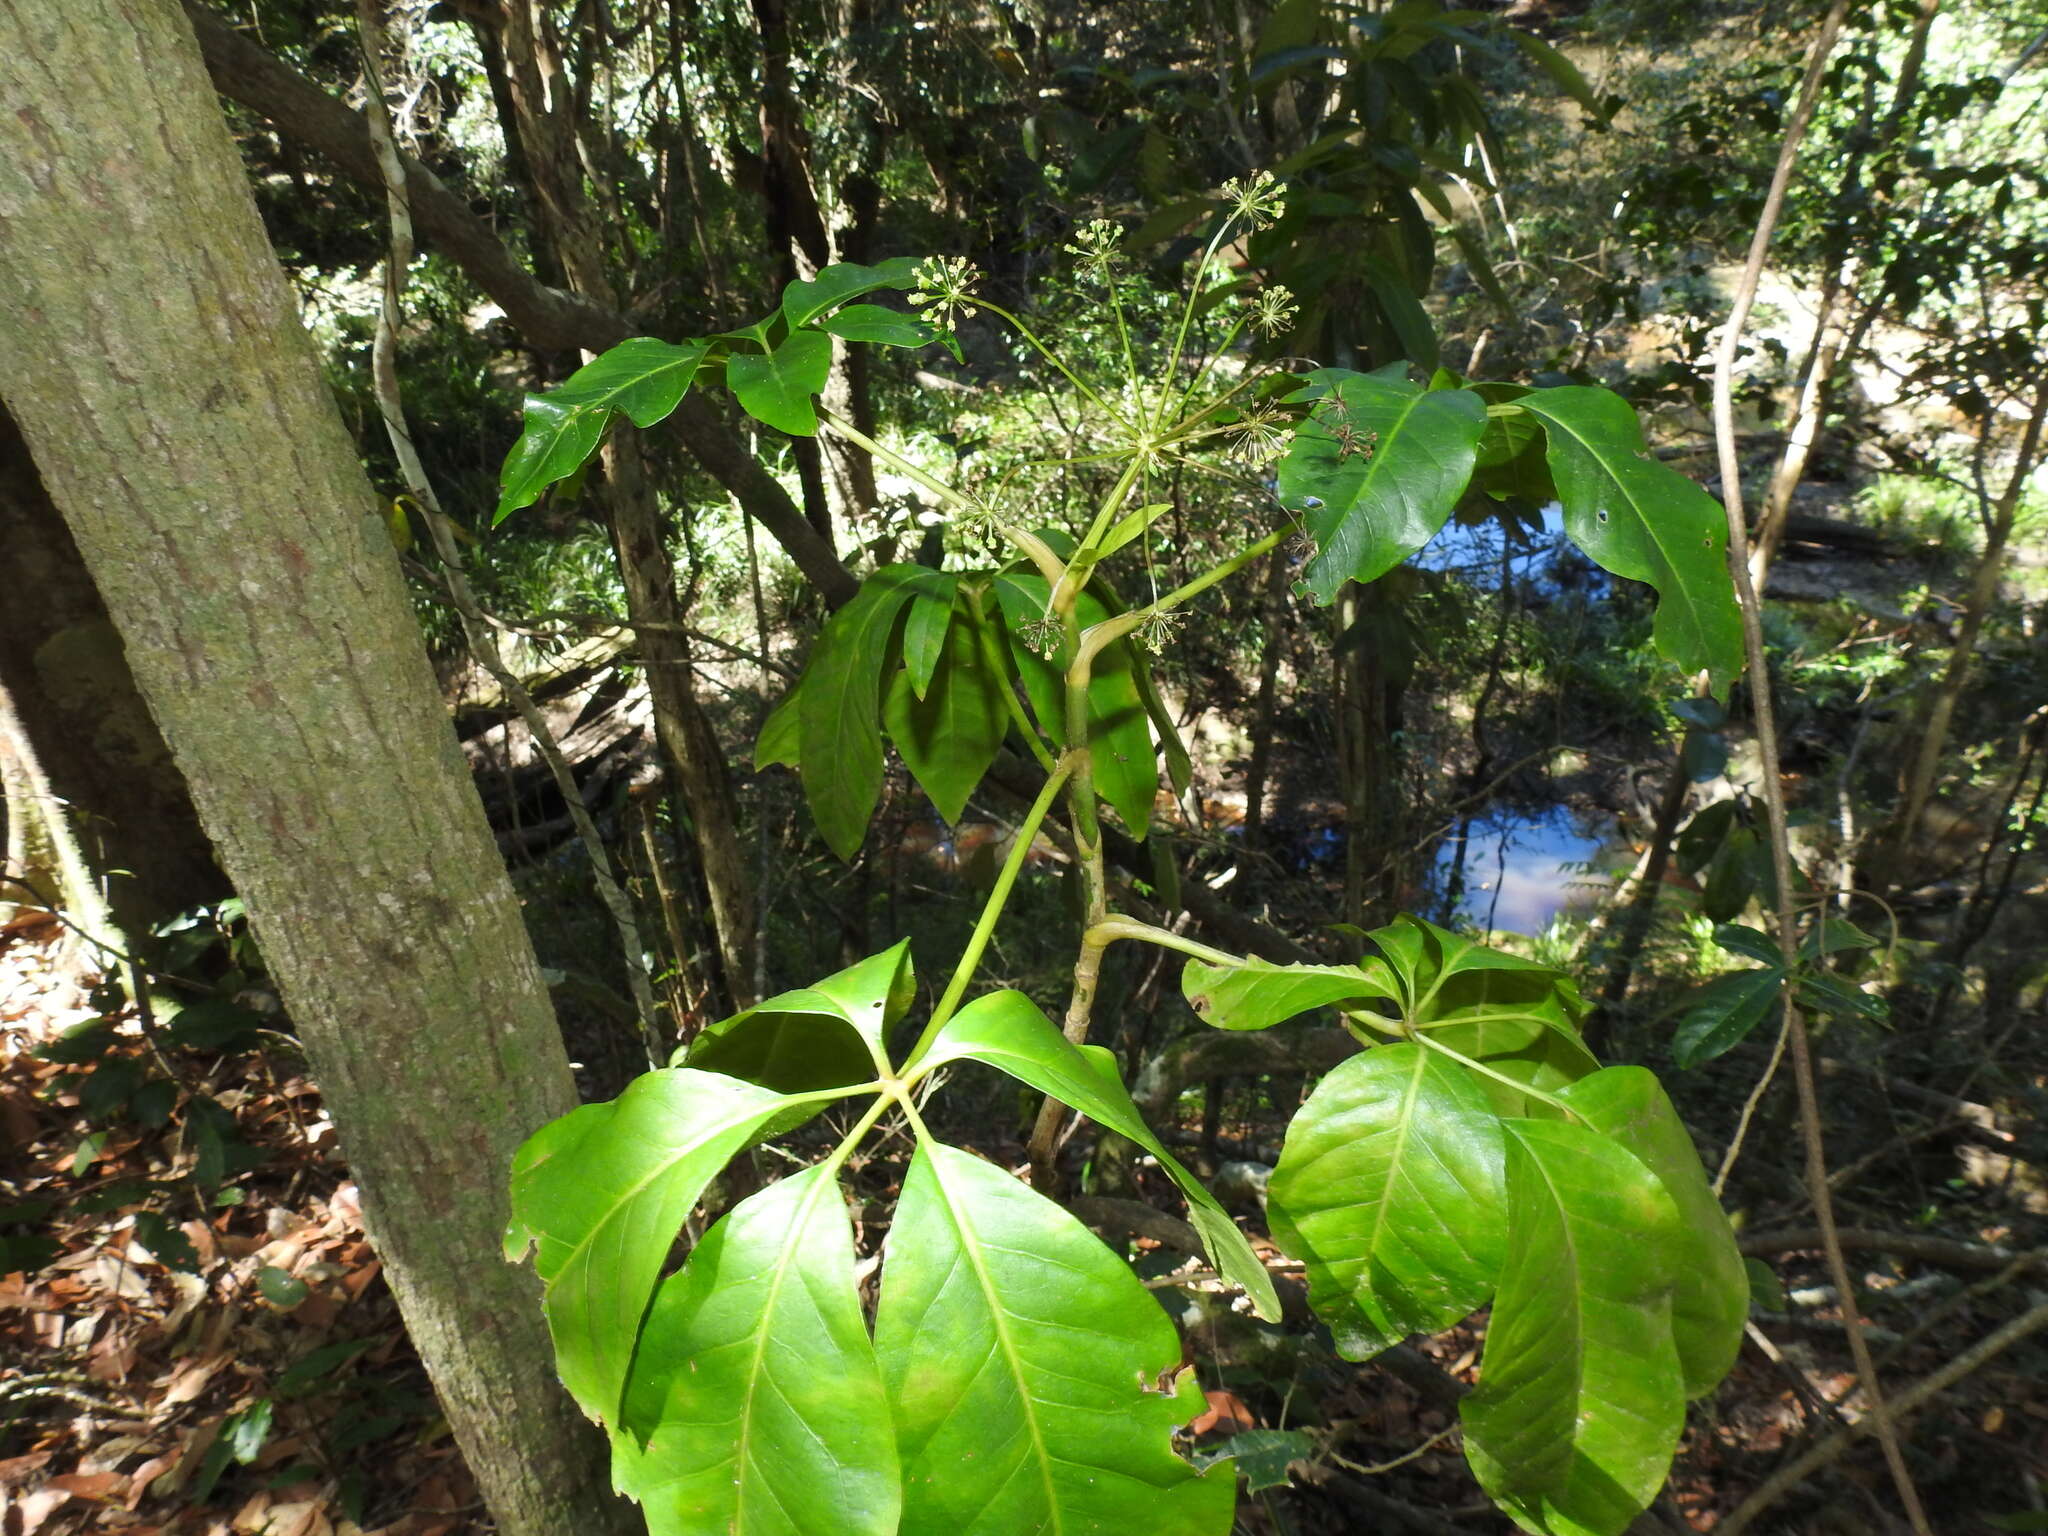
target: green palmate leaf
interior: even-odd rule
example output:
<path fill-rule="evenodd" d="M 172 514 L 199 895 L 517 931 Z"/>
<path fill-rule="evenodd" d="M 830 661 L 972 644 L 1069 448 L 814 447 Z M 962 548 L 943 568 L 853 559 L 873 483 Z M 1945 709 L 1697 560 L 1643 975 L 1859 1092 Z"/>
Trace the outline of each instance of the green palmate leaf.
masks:
<path fill-rule="evenodd" d="M 920 591 L 913 600 L 905 626 L 903 641 L 903 660 L 916 698 L 925 698 L 940 660 L 948 633 L 953 623 L 955 604 L 952 592 L 943 595 Z"/>
<path fill-rule="evenodd" d="M 647 1073 L 609 1103 L 583 1106 L 543 1127 L 521 1147 L 514 1164 L 511 1189 L 513 1217 L 505 1242 L 506 1257 L 516 1261 L 532 1247 L 537 1271 L 547 1288 L 545 1306 L 561 1379 L 585 1412 L 602 1423 L 615 1426 L 628 1367 L 646 1307 L 677 1231 L 714 1173 L 790 1103 L 784 1095 L 727 1077 L 685 1068 Z"/>
<path fill-rule="evenodd" d="M 1198 1016 L 1213 1027 L 1230 1030 L 1263 1029 L 1316 1008 L 1347 1001 L 1388 996 L 1382 985 L 1370 979 L 1356 966 L 1304 964 L 1279 965 L 1253 957 L 1237 966 L 1216 966 L 1191 958 L 1183 968 L 1182 992 Z"/>
<path fill-rule="evenodd" d="M 955 1536 L 1017 1532 L 1223 1536 L 1232 1524 L 1236 1480 L 1226 1471 L 1202 1478 L 1170 1448 L 1172 1431 L 1201 1411 L 1202 1397 L 1186 1375 L 1170 1395 L 1154 1389 L 1180 1365 L 1181 1345 L 1165 1313 L 1125 1265 L 1070 1215 L 1002 1171 L 959 1150 L 922 1141 L 904 1183 L 887 1242 L 874 1341 L 897 1431 L 904 1491 L 901 1536 Z"/>
<path fill-rule="evenodd" d="M 577 472 L 596 450 L 614 411 L 622 411 L 641 428 L 652 426 L 673 412 L 695 377 L 712 343 L 702 339 L 675 345 L 647 338 L 633 338 L 598 356 L 555 389 L 526 399 L 524 430 L 501 469 L 501 492 L 493 523 L 536 500 L 548 486 Z"/>
<path fill-rule="evenodd" d="M 1529 960 L 1490 948 L 1406 913 L 1391 924 L 1368 935 L 1379 952 L 1360 967 L 1378 995 L 1392 999 L 1409 1028 L 1430 1031 L 1440 1042 L 1467 1055 L 1486 1056 L 1535 1050 L 1539 1030 L 1557 1034 L 1566 1060 L 1574 1053 L 1593 1063 L 1578 1042 L 1578 1025 L 1586 1009 L 1575 984 L 1563 973 Z"/>
<path fill-rule="evenodd" d="M 1094 659 L 1087 701 L 1090 755 L 1097 795 L 1115 810 L 1135 837 L 1146 836 L 1158 781 L 1147 714 L 1134 674 L 1143 665 L 1126 639 L 1105 647 Z M 1011 642 L 1011 653 L 1040 726 L 1056 744 L 1066 745 L 1064 675 L 1072 659 L 1072 646 L 1063 638 L 1051 657 L 1042 657 L 1016 638 L 1021 630 L 1043 614 L 1049 597 L 1049 583 L 1033 573 L 999 575 L 992 584 Z M 1076 614 L 1083 629 L 1110 617 L 1110 610 L 1091 591 L 1083 591 L 1077 597 Z"/>
<path fill-rule="evenodd" d="M 906 765 L 948 824 L 959 821 L 968 799 L 992 763 L 1006 734 L 1008 719 L 1001 692 L 1009 681 L 991 674 L 973 624 L 964 617 L 942 637 L 942 657 L 928 691 L 920 698 L 907 668 L 893 674 L 884 698 L 884 724 Z M 913 605 L 911 620 L 914 624 L 920 610 Z M 911 644 L 906 626 L 906 655 Z"/>
<path fill-rule="evenodd" d="M 919 347 L 939 340 L 941 334 L 929 321 L 876 305 L 856 304 L 847 307 L 818 322 L 820 329 L 845 340 L 900 347 Z"/>
<path fill-rule="evenodd" d="M 894 1536 L 901 1502 L 896 1446 L 878 1365 L 856 1289 L 854 1242 L 834 1166 L 813 1166 L 749 1198 L 716 1224 L 696 1247 L 684 1269 L 664 1282 L 649 1315 L 626 1395 L 623 1432 L 613 1438 L 618 1485 L 643 1504 L 652 1536 L 689 1536 L 714 1531 L 735 1536 Z"/>
<path fill-rule="evenodd" d="M 1548 461 L 1562 502 L 1567 533 L 1595 562 L 1616 575 L 1650 584 L 1660 595 L 1653 629 L 1659 651 L 1687 672 L 1707 671 L 1718 693 L 1742 670 L 1741 623 L 1726 562 L 1727 532 L 1724 511 L 1699 486 L 1648 455 L 1634 412 L 1624 400 L 1604 389 L 1568 386 L 1531 392 L 1515 403 L 1543 421 L 1548 439 Z"/>
<path fill-rule="evenodd" d="M 851 858 L 860 847 L 882 783 L 883 763 L 879 718 L 882 681 L 899 616 L 920 578 L 916 567 L 890 566 L 877 571 L 846 606 L 827 620 L 812 651 L 798 689 L 800 770 L 808 802 L 825 842 L 843 858 Z"/>
<path fill-rule="evenodd" d="M 1682 1380 L 1671 1320 L 1672 1287 L 1683 1234 L 1679 1211 L 1661 1183 L 1639 1159 L 1596 1131 L 1562 1120 L 1506 1120 L 1508 1253 L 1491 1313 L 1478 1388 L 1461 1406 L 1468 1458 L 1485 1490 L 1526 1530 L 1554 1536 L 1618 1536 L 1651 1501 L 1665 1476 L 1685 1417 Z"/>
<path fill-rule="evenodd" d="M 899 256 L 871 266 L 852 263 L 835 264 L 821 269 L 814 278 L 792 283 L 785 288 L 780 313 L 792 332 L 850 299 L 885 288 L 907 290 L 913 286 L 919 258 Z"/>
<path fill-rule="evenodd" d="M 1306 570 L 1306 584 L 1319 603 L 1329 604 L 1345 580 L 1372 581 L 1426 545 L 1437 534 L 1470 481 L 1478 442 L 1486 421 L 1484 402 L 1470 390 L 1426 390 L 1405 378 L 1399 365 L 1370 375 L 1325 368 L 1309 376 L 1310 386 L 1291 398 L 1318 402 L 1296 433 L 1278 472 L 1278 493 L 1284 505 L 1303 514 L 1319 551 Z"/>
<path fill-rule="evenodd" d="M 727 384 L 744 410 L 761 421 L 793 436 L 814 436 L 817 430 L 817 417 L 811 398 L 824 389 L 829 375 L 832 350 L 830 337 L 815 331 L 795 331 L 771 351 L 764 354 L 730 354 L 726 363 Z"/>
<path fill-rule="evenodd" d="M 1741 1344 L 1748 1315 L 1750 1287 L 1734 1234 L 1706 1176 L 1692 1140 L 1653 1073 L 1636 1066 L 1608 1067 L 1560 1090 L 1559 1096 L 1593 1128 L 1629 1150 L 1654 1173 L 1674 1202 L 1679 1218 L 1671 1318 L 1686 1398 L 1696 1398 L 1711 1392 L 1733 1365 Z"/>
<path fill-rule="evenodd" d="M 1785 973 L 1774 966 L 1719 976 L 1695 992 L 1672 1040 L 1673 1062 L 1682 1069 L 1692 1068 L 1723 1054 L 1745 1039 L 1758 1025 L 1777 1014 Z"/>
<path fill-rule="evenodd" d="M 1462 1319 L 1491 1295 L 1503 1256 L 1502 1139 L 1498 1120 L 1472 1073 L 1413 1043 L 1373 1048 L 1327 1074 L 1290 1125 L 1268 1192 L 1268 1213 L 1276 1243 L 1307 1266 L 1311 1306 L 1332 1331 L 1340 1353 L 1351 1359 L 1369 1358 L 1414 1332 L 1435 1332 Z"/>
<path fill-rule="evenodd" d="M 1172 1156 L 1143 1120 L 1119 1077 L 1114 1056 L 1103 1048 L 1072 1045 L 1024 993 L 1005 990 L 977 998 L 946 1023 L 925 1060 L 927 1068 L 958 1059 L 984 1062 L 1070 1106 L 1151 1153 L 1189 1200 L 1190 1216 L 1219 1274 L 1246 1291 L 1259 1316 L 1277 1322 L 1281 1309 L 1269 1273 L 1222 1205 L 1194 1175 Z"/>
<path fill-rule="evenodd" d="M 870 1083 L 886 1068 L 886 1034 L 908 1009 L 915 996 L 915 979 L 907 940 L 811 986 L 781 994 L 709 1026 L 677 1056 L 688 1066 L 718 1072 L 785 1093 L 803 1093 Z"/>

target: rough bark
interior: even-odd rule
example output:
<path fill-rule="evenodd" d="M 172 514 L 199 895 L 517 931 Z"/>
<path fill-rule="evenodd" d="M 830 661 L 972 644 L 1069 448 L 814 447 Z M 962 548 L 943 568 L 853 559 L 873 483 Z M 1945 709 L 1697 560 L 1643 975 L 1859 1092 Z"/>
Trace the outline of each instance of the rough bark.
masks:
<path fill-rule="evenodd" d="M 257 216 L 189 26 L 174 0 L 0 0 L 0 380 L 53 499 L 69 523 L 224 866 L 244 898 L 338 1127 L 391 1285 L 500 1531 L 528 1536 L 631 1530 L 636 1521 L 607 1491 L 603 1448 L 557 1385 L 531 1275 L 499 1260 L 507 1164 L 522 1137 L 575 1102 L 567 1062 L 514 897 L 457 753 L 376 506 Z"/>
<path fill-rule="evenodd" d="M 54 800 L 66 806 L 87 866 L 100 877 L 110 915 L 124 933 L 138 934 L 159 918 L 229 894 L 186 790 L 130 673 L 124 649 L 77 548 L 40 479 L 12 418 L 0 408 L 0 541 L 9 596 L 0 606 L 0 689 L 11 699 L 22 745 L 35 762 Z"/>

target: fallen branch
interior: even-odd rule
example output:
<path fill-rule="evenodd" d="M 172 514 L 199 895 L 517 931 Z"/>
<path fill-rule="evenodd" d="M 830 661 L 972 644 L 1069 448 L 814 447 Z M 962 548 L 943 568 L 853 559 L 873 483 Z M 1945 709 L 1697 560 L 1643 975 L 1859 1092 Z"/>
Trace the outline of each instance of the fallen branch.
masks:
<path fill-rule="evenodd" d="M 2048 1270 L 2048 1251 L 2027 1254 L 1992 1245 L 1975 1244 L 1921 1234 L 1895 1233 L 1865 1228 L 1835 1228 L 1834 1238 L 1844 1250 L 1874 1251 L 1913 1258 L 1952 1269 L 1995 1271 L 2019 1261 L 2026 1267 Z M 1818 1227 L 1803 1227 L 1739 1236 L 1738 1248 L 1745 1256 L 1768 1257 L 1799 1251 L 1825 1251 L 1825 1236 Z"/>
<path fill-rule="evenodd" d="M 1876 1407 L 1862 1421 L 1818 1444 L 1768 1478 L 1717 1529 L 1717 1536 L 1738 1536 L 1810 1474 L 1840 1457 L 1858 1437 L 1874 1433 L 1895 1443 L 1897 1421 L 2016 1344 L 2048 1327 L 2048 1303 L 2040 1304 L 2004 1325 L 1947 1365 L 1897 1395 L 1886 1406 Z"/>

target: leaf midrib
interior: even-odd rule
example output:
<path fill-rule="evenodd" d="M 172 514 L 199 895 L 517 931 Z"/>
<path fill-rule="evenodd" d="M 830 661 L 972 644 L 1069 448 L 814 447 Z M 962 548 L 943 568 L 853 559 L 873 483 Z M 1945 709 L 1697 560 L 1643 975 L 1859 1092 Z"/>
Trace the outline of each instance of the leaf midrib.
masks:
<path fill-rule="evenodd" d="M 1023 1365 L 992 1278 L 983 1259 L 979 1236 L 956 1196 L 936 1155 L 930 1155 L 930 1166 L 952 1223 L 962 1240 L 961 1249 L 982 1292 L 1000 1348 L 1017 1386 L 1024 1421 L 1040 1471 L 1049 1514 L 1051 1536 L 1060 1536 L 1066 1528 L 1051 1469 L 1054 1458 L 1047 1445 Z"/>
<path fill-rule="evenodd" d="M 771 1334 L 769 1322 L 774 1316 L 790 1268 L 791 1258 L 802 1241 L 807 1224 L 821 1191 L 836 1182 L 814 1176 L 810 1189 L 805 1192 L 788 1227 L 774 1267 L 768 1292 L 756 1328 L 756 1342 L 748 1368 L 747 1387 L 740 1414 L 740 1431 L 735 1450 L 735 1524 L 743 1517 L 751 1469 L 749 1449 L 754 1419 L 754 1404 L 764 1372 L 763 1367 Z M 782 1503 L 770 1485 L 770 1496 Z"/>
<path fill-rule="evenodd" d="M 1654 521 L 1623 479 L 1610 467 L 1607 459 L 1585 435 L 1554 415 L 1528 405 L 1524 405 L 1544 421 L 1547 427 L 1561 431 L 1589 456 L 1600 472 L 1617 490 L 1645 531 L 1663 563 L 1670 591 L 1658 584 L 1660 595 L 1677 599 L 1685 610 L 1698 643 L 1704 648 L 1708 639 L 1704 614 L 1695 603 L 1678 563 L 1673 557 Z"/>

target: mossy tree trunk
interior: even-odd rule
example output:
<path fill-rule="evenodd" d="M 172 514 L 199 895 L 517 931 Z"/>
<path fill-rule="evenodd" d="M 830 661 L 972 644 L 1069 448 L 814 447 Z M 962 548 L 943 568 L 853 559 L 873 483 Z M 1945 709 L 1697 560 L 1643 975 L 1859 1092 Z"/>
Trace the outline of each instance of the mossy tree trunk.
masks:
<path fill-rule="evenodd" d="M 0 389 L 121 633 L 130 665 L 228 873 L 244 897 L 342 1137 L 389 1280 L 500 1531 L 512 1536 L 628 1531 L 636 1522 L 608 1491 L 601 1447 L 557 1386 L 530 1275 L 501 1261 L 507 1164 L 521 1138 L 575 1100 L 566 1059 L 512 891 L 454 744 L 377 508 L 261 227 L 187 21 L 175 0 L 0 0 Z"/>

